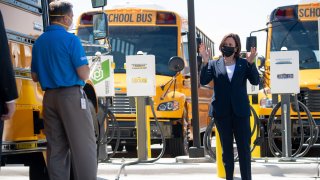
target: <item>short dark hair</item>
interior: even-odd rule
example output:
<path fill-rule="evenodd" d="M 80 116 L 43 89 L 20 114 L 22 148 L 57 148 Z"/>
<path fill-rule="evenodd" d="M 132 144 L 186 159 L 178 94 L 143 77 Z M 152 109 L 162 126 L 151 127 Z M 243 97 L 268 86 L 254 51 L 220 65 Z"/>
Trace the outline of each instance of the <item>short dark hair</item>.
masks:
<path fill-rule="evenodd" d="M 232 33 L 225 35 L 222 40 L 219 46 L 219 50 L 221 51 L 227 38 L 233 38 L 236 44 L 236 48 L 237 48 L 235 53 L 235 57 L 238 58 L 240 57 L 241 47 L 241 43 L 240 39 L 238 35 L 233 33 Z"/>
<path fill-rule="evenodd" d="M 50 21 L 56 21 L 60 20 L 63 16 L 68 14 L 68 13 L 72 12 L 73 5 L 69 2 L 65 0 L 55 0 L 51 2 L 50 1 L 49 7 Z"/>

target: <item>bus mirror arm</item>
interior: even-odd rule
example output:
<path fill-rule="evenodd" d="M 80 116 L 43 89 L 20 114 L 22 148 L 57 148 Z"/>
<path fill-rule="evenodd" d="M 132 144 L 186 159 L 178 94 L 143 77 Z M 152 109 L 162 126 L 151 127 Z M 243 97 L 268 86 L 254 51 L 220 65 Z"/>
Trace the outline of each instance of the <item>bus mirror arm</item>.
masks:
<path fill-rule="evenodd" d="M 269 28 L 265 28 L 261 29 L 253 31 L 250 32 L 250 36 L 252 36 L 252 34 L 257 32 L 266 31 L 267 33 L 268 29 Z"/>
<path fill-rule="evenodd" d="M 257 38 L 256 36 L 252 36 L 252 34 L 258 32 L 265 31 L 269 30 L 266 28 L 262 28 L 264 29 L 260 29 L 255 31 L 250 32 L 250 36 L 248 38 L 247 36 L 246 43 L 246 51 L 249 52 L 250 52 L 252 46 L 253 47 L 257 48 Z"/>
<path fill-rule="evenodd" d="M 173 76 L 170 80 L 163 85 L 160 86 L 162 90 L 164 90 L 165 86 L 169 84 L 168 88 L 167 89 L 161 97 L 160 99 L 163 100 L 167 94 L 169 90 L 173 83 L 174 83 L 174 93 L 172 97 L 173 99 L 175 95 L 176 83 L 176 78 L 179 73 L 180 75 L 179 71 L 177 74 Z"/>

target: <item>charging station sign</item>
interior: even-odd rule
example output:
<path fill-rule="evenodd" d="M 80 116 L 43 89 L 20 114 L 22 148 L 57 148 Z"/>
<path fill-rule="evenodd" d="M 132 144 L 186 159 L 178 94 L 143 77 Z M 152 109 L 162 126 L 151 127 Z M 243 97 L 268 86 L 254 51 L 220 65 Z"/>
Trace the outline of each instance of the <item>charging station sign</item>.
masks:
<path fill-rule="evenodd" d="M 115 95 L 114 84 L 114 74 L 113 69 L 111 66 L 111 65 L 113 61 L 113 56 L 101 56 L 101 62 L 95 69 L 92 73 L 91 77 L 90 78 L 92 81 L 94 85 L 96 93 L 98 97 L 108 97 L 113 96 Z"/>
<path fill-rule="evenodd" d="M 153 55 L 133 55 L 129 56 L 126 56 L 126 70 L 127 92 L 127 96 L 155 96 L 156 92 L 155 81 L 155 56 Z"/>
<path fill-rule="evenodd" d="M 271 86 L 271 90 L 272 94 L 286 94 L 300 93 L 299 78 L 299 52 L 297 51 L 278 51 L 274 52 L 270 52 L 270 68 Z"/>

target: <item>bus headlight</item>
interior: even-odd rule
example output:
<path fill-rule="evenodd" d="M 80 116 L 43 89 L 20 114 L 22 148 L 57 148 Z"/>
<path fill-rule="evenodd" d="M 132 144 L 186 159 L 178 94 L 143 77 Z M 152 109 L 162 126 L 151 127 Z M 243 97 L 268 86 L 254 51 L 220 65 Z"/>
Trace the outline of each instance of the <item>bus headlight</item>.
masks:
<path fill-rule="evenodd" d="M 264 98 L 260 100 L 260 107 L 265 108 L 272 108 L 272 99 L 266 98 Z"/>
<path fill-rule="evenodd" d="M 170 102 L 166 102 L 159 104 L 159 105 L 157 109 L 159 111 L 174 111 L 178 109 L 179 109 L 179 102 L 177 101 L 168 101 Z"/>

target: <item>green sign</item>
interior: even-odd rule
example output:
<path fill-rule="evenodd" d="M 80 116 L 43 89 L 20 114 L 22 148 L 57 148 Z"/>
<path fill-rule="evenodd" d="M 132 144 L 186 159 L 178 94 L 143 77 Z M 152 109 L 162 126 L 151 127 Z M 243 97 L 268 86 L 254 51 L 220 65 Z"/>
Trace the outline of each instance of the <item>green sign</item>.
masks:
<path fill-rule="evenodd" d="M 92 76 L 92 80 L 95 85 L 101 82 L 102 81 L 103 81 L 110 77 L 110 60 L 108 59 L 104 61 L 101 64 L 101 68 L 98 69 L 94 71 Z"/>

